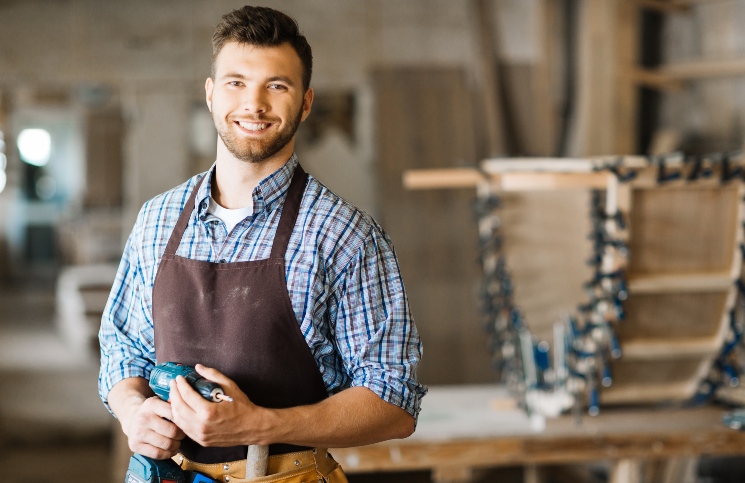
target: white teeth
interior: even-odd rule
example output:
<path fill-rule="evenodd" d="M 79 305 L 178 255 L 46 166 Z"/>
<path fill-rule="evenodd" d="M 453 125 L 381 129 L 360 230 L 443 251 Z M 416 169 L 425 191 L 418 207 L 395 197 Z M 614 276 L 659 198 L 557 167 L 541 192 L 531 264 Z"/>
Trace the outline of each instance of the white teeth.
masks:
<path fill-rule="evenodd" d="M 245 129 L 252 131 L 259 131 L 265 129 L 266 129 L 267 125 L 266 123 L 256 123 L 242 122 L 238 121 L 239 125 Z"/>

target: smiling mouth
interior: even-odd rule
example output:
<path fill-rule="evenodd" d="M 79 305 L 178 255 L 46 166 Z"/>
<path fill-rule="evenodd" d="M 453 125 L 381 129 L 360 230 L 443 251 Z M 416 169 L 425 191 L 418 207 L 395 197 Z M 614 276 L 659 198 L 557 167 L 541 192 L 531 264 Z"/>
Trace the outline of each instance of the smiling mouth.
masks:
<path fill-rule="evenodd" d="M 268 128 L 272 123 L 260 122 L 236 121 L 239 126 L 246 130 L 255 132 L 262 131 Z"/>

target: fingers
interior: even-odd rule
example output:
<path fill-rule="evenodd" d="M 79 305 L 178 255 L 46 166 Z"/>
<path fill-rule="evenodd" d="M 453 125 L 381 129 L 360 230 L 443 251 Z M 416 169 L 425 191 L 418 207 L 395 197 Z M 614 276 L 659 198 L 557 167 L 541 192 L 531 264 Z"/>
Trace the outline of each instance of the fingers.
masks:
<path fill-rule="evenodd" d="M 160 417 L 168 420 L 172 420 L 171 405 L 168 403 L 158 398 L 151 398 L 144 403 L 149 405 L 149 409 L 155 414 Z"/>
<path fill-rule="evenodd" d="M 174 455 L 180 446 L 180 442 L 185 436 L 183 432 L 177 425 L 165 418 L 171 416 L 170 405 L 154 397 L 144 401 L 138 410 L 136 415 L 129 423 L 126 432 L 130 449 L 136 452 L 152 458 L 161 459 L 168 458 Z"/>
<path fill-rule="evenodd" d="M 183 376 L 178 376 L 171 384 L 170 398 L 171 408 L 172 411 L 178 411 L 183 414 L 183 409 L 187 409 L 193 412 L 204 407 L 208 403 L 186 380 Z"/>
<path fill-rule="evenodd" d="M 216 369 L 205 366 L 201 364 L 197 364 L 194 369 L 202 376 L 209 380 L 219 384 L 225 389 L 228 386 L 233 386 L 233 381 L 223 374 Z"/>

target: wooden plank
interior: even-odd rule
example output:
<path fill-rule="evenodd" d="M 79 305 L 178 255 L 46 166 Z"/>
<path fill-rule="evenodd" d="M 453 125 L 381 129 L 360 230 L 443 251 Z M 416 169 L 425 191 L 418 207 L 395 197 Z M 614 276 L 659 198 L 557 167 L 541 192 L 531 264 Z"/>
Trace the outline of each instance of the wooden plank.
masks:
<path fill-rule="evenodd" d="M 673 402 L 689 399 L 696 390 L 699 385 L 693 384 L 689 381 L 681 383 L 674 384 L 668 382 L 655 385 L 653 384 L 631 383 L 620 385 L 613 385 L 607 388 L 604 388 L 600 395 L 601 403 L 606 409 L 613 405 L 633 404 L 640 405 L 648 405 Z M 698 374 L 694 371 L 690 371 L 691 378 Z M 653 370 L 654 368 L 647 367 L 647 370 Z"/>
<path fill-rule="evenodd" d="M 407 170 L 402 173 L 403 184 L 406 189 L 413 190 L 421 190 L 451 188 L 475 188 L 479 183 L 484 181 L 485 175 L 480 171 L 474 168 L 447 168 L 445 169 L 413 170 Z"/>
<path fill-rule="evenodd" d="M 408 191 L 401 184 L 402 173 L 408 169 L 437 169 L 454 167 L 454 160 L 476 159 L 469 85 L 464 71 L 456 68 L 382 68 L 374 72 L 373 83 L 376 106 L 377 159 L 374 165 L 379 193 L 380 221 L 395 245 L 413 316 L 429 356 L 424 357 L 418 373 L 425 384 L 481 382 L 495 378 L 484 334 L 478 296 L 482 273 L 476 262 L 479 258 L 477 231 L 472 215 L 473 193 L 453 191 L 436 192 Z"/>
<path fill-rule="evenodd" d="M 725 2 L 730 0 L 631 0 L 639 7 L 659 11 L 665 13 L 689 13 L 696 4 L 710 4 L 720 2 Z"/>
<path fill-rule="evenodd" d="M 656 69 L 637 69 L 629 74 L 638 82 L 650 87 L 680 89 L 682 82 L 710 79 L 745 76 L 745 59 L 736 59 L 715 60 L 703 59 L 665 65 Z"/>
<path fill-rule="evenodd" d="M 103 109 L 91 109 L 86 112 L 86 186 L 84 203 L 87 208 L 104 208 L 121 207 L 123 198 L 123 149 L 124 123 L 120 109 L 116 107 Z"/>
<path fill-rule="evenodd" d="M 634 190 L 633 210 L 630 221 L 630 255 L 628 275 L 630 280 L 645 274 L 689 273 L 694 272 L 728 272 L 732 269 L 733 257 L 736 247 L 734 243 L 739 229 L 739 188 L 735 185 L 697 190 L 691 187 L 683 187 L 679 189 Z"/>
<path fill-rule="evenodd" d="M 623 155 L 625 156 L 604 155 L 606 156 L 572 157 L 518 157 L 486 159 L 481 162 L 481 166 L 484 171 L 491 174 L 496 174 L 510 172 L 562 172 L 573 173 L 590 172 L 616 165 L 628 169 L 643 169 L 649 167 L 649 160 L 644 156 Z M 672 167 L 679 166 L 681 161 L 679 157 L 671 158 L 668 164 Z"/>
<path fill-rule="evenodd" d="M 691 8 L 691 2 L 687 1 L 671 0 L 634 0 L 629 3 L 634 3 L 638 7 L 668 13 L 682 13 L 689 12 Z"/>
<path fill-rule="evenodd" d="M 636 294 L 683 292 L 726 292 L 733 286 L 735 281 L 729 270 L 717 272 L 667 273 L 641 274 L 633 274 L 628 277 L 628 286 L 631 293 Z"/>
<path fill-rule="evenodd" d="M 725 292 L 684 292 L 639 294 L 632 291 L 624 304 L 625 319 L 616 326 L 616 334 L 623 342 L 624 348 L 631 341 L 638 339 L 666 340 L 670 342 L 681 340 L 717 337 L 721 330 L 722 314 L 730 304 L 728 299 L 734 286 L 730 286 Z"/>
<path fill-rule="evenodd" d="M 669 360 L 673 359 L 677 360 L 683 357 L 707 357 L 721 348 L 721 342 L 718 337 L 711 337 L 702 339 L 678 340 L 673 341 L 661 339 L 655 340 L 633 340 L 625 342 L 622 346 L 623 356 L 623 362 L 641 360 Z"/>
<path fill-rule="evenodd" d="M 685 82 L 681 80 L 674 80 L 655 69 L 647 69 L 633 66 L 624 69 L 620 74 L 624 76 L 633 83 L 655 89 L 673 92 L 681 92 L 685 87 Z"/>
<path fill-rule="evenodd" d="M 494 178 L 493 184 L 497 190 L 508 191 L 531 191 L 575 189 L 605 189 L 608 183 L 609 178 L 614 176 L 604 172 L 599 172 L 595 173 L 576 173 L 572 174 L 566 173 L 507 173 Z"/>
<path fill-rule="evenodd" d="M 701 380 L 710 370 L 714 355 L 707 357 L 693 356 L 689 357 L 681 356 L 675 358 L 651 360 L 625 360 L 623 357 L 613 363 L 613 383 L 610 387 L 604 388 L 600 395 L 601 403 L 605 405 L 614 404 L 647 404 L 676 401 L 684 401 L 689 399 L 695 394 Z"/>
<path fill-rule="evenodd" d="M 403 183 L 406 188 L 412 190 L 422 190 L 448 188 L 474 188 L 487 178 L 492 186 L 499 191 L 531 191 L 573 189 L 605 189 L 610 175 L 604 172 L 586 173 L 536 173 L 532 172 L 516 173 L 507 173 L 486 178 L 484 174 L 474 169 L 464 168 L 460 169 L 447 169 L 422 171 L 416 170 L 407 171 L 403 173 Z"/>

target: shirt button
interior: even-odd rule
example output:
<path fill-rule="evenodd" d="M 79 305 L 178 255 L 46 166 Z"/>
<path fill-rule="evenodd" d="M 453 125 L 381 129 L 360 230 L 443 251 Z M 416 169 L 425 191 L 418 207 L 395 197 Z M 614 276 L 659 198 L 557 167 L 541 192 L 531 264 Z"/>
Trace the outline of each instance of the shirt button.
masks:
<path fill-rule="evenodd" d="M 227 263 L 226 259 L 221 259 L 220 258 L 219 263 Z"/>

